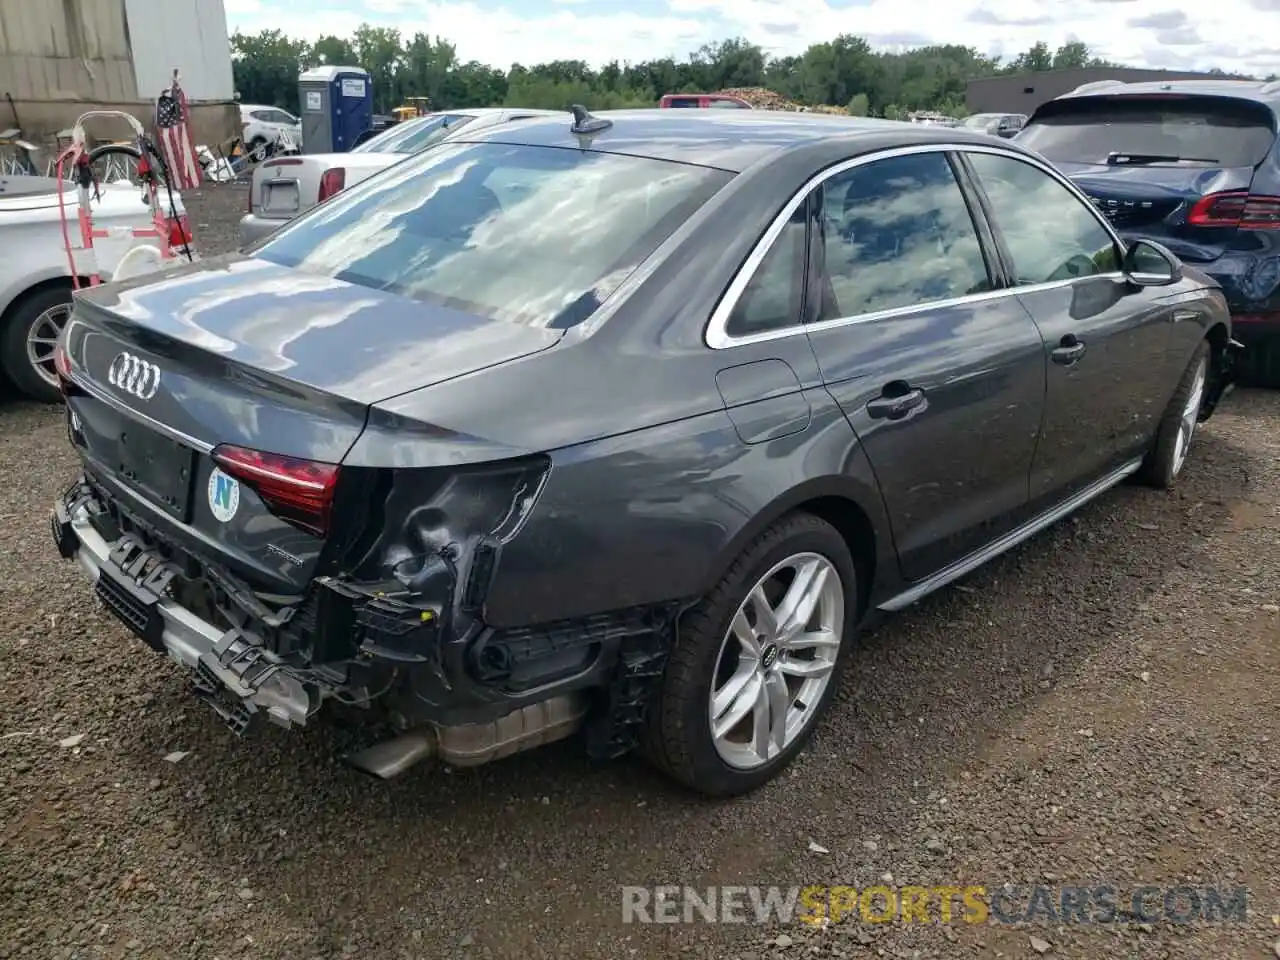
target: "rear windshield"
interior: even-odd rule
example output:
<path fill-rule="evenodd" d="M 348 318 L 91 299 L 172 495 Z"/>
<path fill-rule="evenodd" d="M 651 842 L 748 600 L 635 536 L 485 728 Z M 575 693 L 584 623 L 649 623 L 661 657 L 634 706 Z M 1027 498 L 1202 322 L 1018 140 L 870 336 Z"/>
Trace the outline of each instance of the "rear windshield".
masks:
<path fill-rule="evenodd" d="M 1145 98 L 1094 97 L 1056 101 L 1043 107 L 1017 138 L 1017 142 L 1036 150 L 1050 160 L 1105 163 L 1110 153 L 1183 158 L 1166 162 L 1187 166 L 1253 167 L 1266 158 L 1275 136 L 1269 111 L 1259 104 L 1226 98 L 1177 96 Z"/>
<path fill-rule="evenodd" d="M 407 154 L 414 153 L 440 140 L 469 123 L 474 117 L 442 114 L 424 118 L 417 118 L 394 126 L 354 148 L 350 152 L 370 152 Z"/>
<path fill-rule="evenodd" d="M 463 310 L 479 316 L 563 329 L 586 319 L 665 240 L 733 176 L 728 172 L 676 162 L 571 149 L 500 144 L 448 142 L 404 162 L 314 208 L 252 251 L 255 256 L 306 272 Z"/>

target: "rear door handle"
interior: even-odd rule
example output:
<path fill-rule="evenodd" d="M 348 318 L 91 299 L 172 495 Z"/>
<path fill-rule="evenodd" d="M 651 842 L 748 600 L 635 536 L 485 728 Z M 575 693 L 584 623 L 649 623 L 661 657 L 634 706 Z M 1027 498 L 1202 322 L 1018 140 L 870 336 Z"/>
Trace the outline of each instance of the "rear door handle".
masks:
<path fill-rule="evenodd" d="M 925 399 L 923 391 L 919 389 L 912 389 L 907 392 L 896 396 L 881 396 L 867 403 L 868 416 L 878 419 L 899 419 L 905 416 L 912 410 L 922 405 Z"/>
<path fill-rule="evenodd" d="M 1175 323 L 1196 321 L 1200 320 L 1201 316 L 1199 312 L 1191 310 L 1175 310 L 1172 314 L 1172 321 Z"/>
<path fill-rule="evenodd" d="M 1059 346 L 1051 351 L 1051 357 L 1054 363 L 1061 365 L 1072 365 L 1082 357 L 1086 351 L 1086 345 L 1073 335 L 1069 334 L 1062 338 Z"/>

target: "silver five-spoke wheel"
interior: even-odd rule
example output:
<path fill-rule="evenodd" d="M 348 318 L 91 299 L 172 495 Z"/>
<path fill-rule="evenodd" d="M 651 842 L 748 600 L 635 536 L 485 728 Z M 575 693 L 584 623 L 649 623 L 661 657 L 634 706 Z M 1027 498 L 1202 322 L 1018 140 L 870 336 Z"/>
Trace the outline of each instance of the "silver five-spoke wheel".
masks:
<path fill-rule="evenodd" d="M 788 748 L 812 723 L 834 671 L 845 621 L 845 597 L 839 573 L 831 562 L 817 553 L 797 553 L 776 564 L 755 584 L 737 610 L 722 641 L 715 667 L 709 706 L 709 719 L 714 746 L 722 761 L 743 771 L 764 765 Z"/>
<path fill-rule="evenodd" d="M 63 303 L 49 307 L 39 314 L 29 327 L 26 340 L 28 362 L 41 379 L 55 388 L 58 384 L 57 374 L 54 365 L 54 353 L 57 340 L 69 317 L 72 304 Z"/>
<path fill-rule="evenodd" d="M 1206 383 L 1208 358 L 1204 357 L 1197 367 L 1187 400 L 1181 415 L 1175 445 L 1172 471 L 1175 476 L 1180 472 L 1185 462 L 1197 425 Z"/>

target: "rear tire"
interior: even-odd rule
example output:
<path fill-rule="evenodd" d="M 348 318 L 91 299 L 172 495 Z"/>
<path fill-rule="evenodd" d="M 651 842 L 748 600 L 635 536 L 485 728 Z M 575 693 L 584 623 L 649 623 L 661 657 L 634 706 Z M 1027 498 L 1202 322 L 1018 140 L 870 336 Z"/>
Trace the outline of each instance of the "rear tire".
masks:
<path fill-rule="evenodd" d="M 799 512 L 783 519 L 755 539 L 705 598 L 684 615 L 647 722 L 644 751 L 650 761 L 674 779 L 705 795 L 725 797 L 748 792 L 778 775 L 807 744 L 836 689 L 842 656 L 857 620 L 857 571 L 847 543 L 836 529 L 818 517 Z M 788 601 L 810 601 L 788 619 Z M 719 719 L 720 737 L 713 733 L 713 711 Z"/>
<path fill-rule="evenodd" d="M 1143 463 L 1138 475 L 1140 481 L 1159 489 L 1167 489 L 1173 486 L 1186 461 L 1189 448 L 1198 427 L 1198 418 L 1208 380 L 1208 370 L 1211 348 L 1207 341 L 1202 341 L 1196 350 L 1160 422 L 1154 444 Z"/>
<path fill-rule="evenodd" d="M 71 287 L 54 286 L 28 292 L 12 305 L 5 315 L 0 336 L 0 364 L 11 383 L 24 395 L 39 402 L 56 403 L 62 399 L 52 367 L 53 344 L 47 341 L 54 339 L 68 318 L 72 301 Z"/>

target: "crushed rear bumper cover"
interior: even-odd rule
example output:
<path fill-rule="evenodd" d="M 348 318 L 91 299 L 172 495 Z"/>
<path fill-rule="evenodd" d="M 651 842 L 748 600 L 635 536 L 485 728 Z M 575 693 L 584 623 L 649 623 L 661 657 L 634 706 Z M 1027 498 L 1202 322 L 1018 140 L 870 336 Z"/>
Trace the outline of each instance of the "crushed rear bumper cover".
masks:
<path fill-rule="evenodd" d="M 76 560 L 94 582 L 97 597 L 149 646 L 191 670 L 195 690 L 235 729 L 241 732 L 257 712 L 284 727 L 303 725 L 320 704 L 320 687 L 297 676 L 283 661 L 236 629 L 222 630 L 166 597 L 164 590 L 176 571 L 131 533 L 109 543 L 90 520 L 95 504 L 92 493 L 78 483 L 55 502 L 51 520 L 53 537 L 62 557 Z"/>
<path fill-rule="evenodd" d="M 328 698 L 367 708 L 379 700 L 399 726 L 427 725 L 436 731 L 436 755 L 450 763 L 472 764 L 563 735 L 571 726 L 586 725 L 588 755 L 598 758 L 616 757 L 636 746 L 652 690 L 661 675 L 673 633 L 677 606 L 669 604 L 522 629 L 498 630 L 473 620 L 466 630 L 457 629 L 457 611 L 442 611 L 406 634 L 382 599 L 371 600 L 352 585 L 321 576 L 288 623 L 322 624 L 356 642 L 351 656 L 317 663 L 288 648 L 267 624 L 244 617 L 239 628 L 221 626 L 178 601 L 186 595 L 180 559 L 166 560 L 164 540 L 126 530 L 107 518 L 124 508 L 86 476 L 67 489 L 54 503 L 50 531 L 62 557 L 75 560 L 88 574 L 101 601 L 146 644 L 189 670 L 195 693 L 211 705 L 236 733 L 243 733 L 258 714 L 283 727 L 304 726 Z"/>

